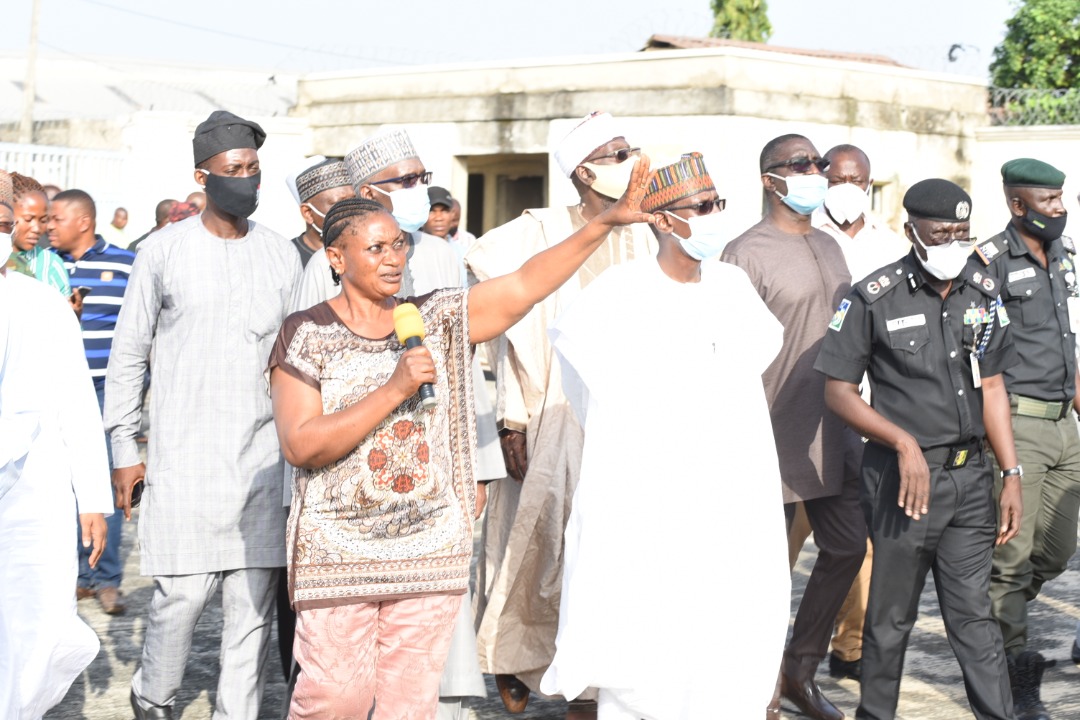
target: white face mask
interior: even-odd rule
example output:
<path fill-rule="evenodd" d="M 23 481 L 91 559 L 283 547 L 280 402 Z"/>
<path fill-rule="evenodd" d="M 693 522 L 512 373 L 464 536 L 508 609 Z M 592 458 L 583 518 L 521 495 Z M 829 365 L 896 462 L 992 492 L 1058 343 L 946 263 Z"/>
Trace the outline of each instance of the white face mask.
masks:
<path fill-rule="evenodd" d="M 317 210 L 312 204 L 308 203 L 304 203 L 309 209 L 313 214 L 321 220 L 325 220 L 325 215 Z M 323 232 L 322 228 L 318 225 L 314 223 L 310 223 L 311 227 L 316 230 L 317 234 L 322 238 Z"/>
<path fill-rule="evenodd" d="M 870 200 L 867 191 L 852 183 L 844 183 L 829 187 L 825 194 L 824 205 L 832 219 L 841 225 L 855 222 L 870 209 Z"/>
<path fill-rule="evenodd" d="M 687 218 L 682 218 L 668 211 L 663 212 L 686 223 L 690 226 L 690 235 L 685 239 L 674 232 L 670 233 L 679 241 L 682 248 L 691 258 L 700 261 L 708 259 L 719 255 L 734 236 L 729 227 L 728 218 L 723 211 L 711 213 L 707 215 L 698 215 Z"/>
<path fill-rule="evenodd" d="M 13 233 L 0 233 L 0 248 L 5 243 L 13 248 L 14 248 L 13 239 Z"/>
<path fill-rule="evenodd" d="M 973 245 L 966 246 L 955 240 L 945 245 L 933 246 L 926 246 L 918 235 L 917 230 L 912 225 L 912 232 L 916 240 L 926 253 L 926 259 L 924 260 L 916 254 L 925 270 L 934 277 L 940 280 L 951 280 L 956 278 L 964 268 L 973 249 Z"/>
<path fill-rule="evenodd" d="M 392 214 L 403 231 L 411 233 L 416 231 L 427 222 L 430 210 L 430 202 L 427 190 L 429 186 L 418 183 L 410 188 L 403 188 L 390 192 L 384 191 L 376 185 L 368 185 L 373 189 L 391 198 L 393 206 Z"/>
<path fill-rule="evenodd" d="M 624 162 L 612 165 L 608 164 L 582 163 L 582 166 L 588 168 L 595 176 L 591 188 L 602 195 L 614 199 L 620 198 L 625 192 L 629 183 L 632 172 L 638 160 L 638 156 L 632 156 Z"/>

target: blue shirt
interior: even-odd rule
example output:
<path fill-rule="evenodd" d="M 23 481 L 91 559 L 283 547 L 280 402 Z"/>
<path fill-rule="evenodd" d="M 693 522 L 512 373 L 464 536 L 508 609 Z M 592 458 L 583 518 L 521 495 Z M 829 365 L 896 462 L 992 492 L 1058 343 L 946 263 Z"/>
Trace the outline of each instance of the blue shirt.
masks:
<path fill-rule="evenodd" d="M 72 291 L 79 287 L 88 287 L 92 291 L 84 298 L 81 326 L 87 361 L 96 388 L 104 388 L 106 370 L 117 320 L 133 262 L 135 253 L 110 244 L 98 235 L 97 242 L 76 261 L 70 254 L 60 253 L 69 275 Z"/>

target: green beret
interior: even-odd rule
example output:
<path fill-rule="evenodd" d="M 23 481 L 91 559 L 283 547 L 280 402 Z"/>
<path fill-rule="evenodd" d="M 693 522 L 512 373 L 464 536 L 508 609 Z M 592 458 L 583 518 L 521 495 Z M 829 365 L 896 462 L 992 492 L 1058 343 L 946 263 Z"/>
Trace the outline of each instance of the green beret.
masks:
<path fill-rule="evenodd" d="M 1004 163 L 1001 168 L 1002 179 L 1005 186 L 1021 186 L 1060 189 L 1064 185 L 1065 174 L 1061 171 L 1049 164 L 1032 158 L 1017 158 Z"/>
<path fill-rule="evenodd" d="M 904 196 L 903 205 L 910 216 L 952 223 L 969 221 L 971 209 L 971 199 L 968 193 L 954 183 L 944 179 L 934 178 L 920 181 L 911 187 Z"/>

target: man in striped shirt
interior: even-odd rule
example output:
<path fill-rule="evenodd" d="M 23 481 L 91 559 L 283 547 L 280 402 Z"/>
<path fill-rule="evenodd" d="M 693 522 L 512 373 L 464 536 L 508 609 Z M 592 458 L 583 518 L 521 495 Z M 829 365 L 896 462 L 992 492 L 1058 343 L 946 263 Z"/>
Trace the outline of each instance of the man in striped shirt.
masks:
<path fill-rule="evenodd" d="M 111 245 L 95 233 L 96 211 L 93 199 L 84 191 L 74 189 L 61 192 L 53 199 L 47 228 L 51 245 L 60 255 L 68 272 L 72 295 L 72 303 L 80 317 L 85 352 L 100 408 L 104 405 L 105 375 L 117 319 L 135 256 L 133 252 Z M 122 565 L 120 557 L 122 514 L 118 512 L 108 517 L 108 542 L 96 569 L 89 566 L 89 550 L 80 546 L 80 566 L 77 589 L 78 599 L 96 596 L 105 613 L 120 614 L 126 609 L 119 588 L 122 575 Z"/>

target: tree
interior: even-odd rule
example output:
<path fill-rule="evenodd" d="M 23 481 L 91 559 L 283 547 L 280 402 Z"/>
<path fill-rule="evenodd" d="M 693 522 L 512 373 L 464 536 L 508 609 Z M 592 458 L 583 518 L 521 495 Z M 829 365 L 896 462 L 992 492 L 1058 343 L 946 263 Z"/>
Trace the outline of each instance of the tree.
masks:
<path fill-rule="evenodd" d="M 1019 5 L 1014 16 L 1006 22 L 1007 31 L 1003 42 L 995 48 L 990 70 L 993 86 L 1011 88 L 1069 89 L 1075 87 L 1080 76 L 1080 0 L 1023 0 Z"/>
<path fill-rule="evenodd" d="M 710 0 L 715 17 L 714 25 L 710 33 L 710 37 L 755 42 L 766 42 L 772 34 L 772 27 L 767 15 L 767 0 Z"/>

